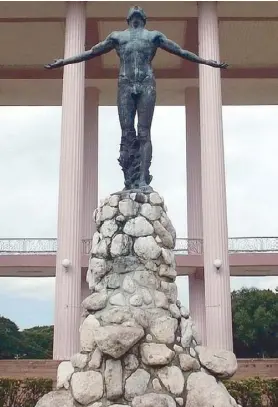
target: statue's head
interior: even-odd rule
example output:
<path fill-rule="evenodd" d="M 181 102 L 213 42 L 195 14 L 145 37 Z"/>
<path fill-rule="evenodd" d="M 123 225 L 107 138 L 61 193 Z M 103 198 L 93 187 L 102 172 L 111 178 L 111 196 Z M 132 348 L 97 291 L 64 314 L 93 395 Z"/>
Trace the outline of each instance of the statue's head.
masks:
<path fill-rule="evenodd" d="M 128 13 L 127 18 L 127 22 L 130 26 L 131 25 L 136 28 L 141 25 L 145 26 L 147 18 L 145 13 L 142 8 L 138 6 L 133 6 L 135 7 L 131 7 Z"/>

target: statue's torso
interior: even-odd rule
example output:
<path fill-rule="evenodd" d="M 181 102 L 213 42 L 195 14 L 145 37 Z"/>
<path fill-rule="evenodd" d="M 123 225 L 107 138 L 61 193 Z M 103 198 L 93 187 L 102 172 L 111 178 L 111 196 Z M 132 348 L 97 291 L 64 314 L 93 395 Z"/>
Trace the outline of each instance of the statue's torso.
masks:
<path fill-rule="evenodd" d="M 120 80 L 125 79 L 133 83 L 141 82 L 148 78 L 153 78 L 153 71 L 151 66 L 151 62 L 155 55 L 157 48 L 156 40 L 157 38 L 157 32 L 144 29 L 128 29 L 128 30 L 113 33 L 113 38 L 116 44 L 115 48 L 120 60 L 120 69 L 119 78 Z"/>

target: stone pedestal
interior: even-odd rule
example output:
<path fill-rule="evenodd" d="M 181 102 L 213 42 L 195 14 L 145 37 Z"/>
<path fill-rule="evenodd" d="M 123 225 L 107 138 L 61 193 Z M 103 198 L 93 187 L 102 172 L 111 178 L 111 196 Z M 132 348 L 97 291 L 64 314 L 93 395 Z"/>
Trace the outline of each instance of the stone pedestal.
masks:
<path fill-rule="evenodd" d="M 237 362 L 233 353 L 223 350 L 211 350 L 201 345 L 195 326 L 186 308 L 177 300 L 176 271 L 173 251 L 176 237 L 175 230 L 167 215 L 163 200 L 158 193 L 144 194 L 140 192 L 122 192 L 108 197 L 94 213 L 97 231 L 94 235 L 87 276 L 87 280 L 91 293 L 82 303 L 84 320 L 80 328 L 80 353 L 75 354 L 70 361 L 62 362 L 58 369 L 57 390 L 46 395 L 38 402 L 37 407 L 72 407 L 77 406 L 104 407 L 108 406 L 119 407 L 123 406 L 142 407 L 221 407 L 238 406 L 219 380 L 230 377 L 236 372 Z"/>

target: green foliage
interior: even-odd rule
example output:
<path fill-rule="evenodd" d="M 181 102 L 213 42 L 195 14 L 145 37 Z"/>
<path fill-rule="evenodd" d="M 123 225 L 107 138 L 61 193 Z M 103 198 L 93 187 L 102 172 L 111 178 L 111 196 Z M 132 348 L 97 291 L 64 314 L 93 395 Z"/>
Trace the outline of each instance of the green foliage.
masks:
<path fill-rule="evenodd" d="M 32 328 L 23 330 L 21 334 L 24 351 L 23 357 L 29 359 L 52 359 L 53 339 L 53 326 L 37 326 Z"/>
<path fill-rule="evenodd" d="M 232 292 L 233 330 L 234 342 L 234 352 L 238 358 L 255 358 L 278 357 L 278 291 L 274 292 L 269 290 L 259 290 L 255 288 L 248 289 L 245 288 Z M 15 323 L 4 317 L 0 317 L 0 359 L 10 359 L 21 358 L 30 359 L 52 359 L 53 332 L 53 326 L 38 326 L 20 331 Z"/>
<path fill-rule="evenodd" d="M 276 379 L 271 379 L 273 380 L 268 380 L 264 382 L 265 384 L 265 394 L 269 402 L 268 406 L 271 407 L 277 407 L 278 405 L 278 380 Z"/>
<path fill-rule="evenodd" d="M 20 331 L 16 324 L 8 319 L 0 316 L 0 359 L 13 359 L 17 358 L 36 359 L 52 359 L 53 335 L 53 326 L 38 326 Z"/>
<path fill-rule="evenodd" d="M 14 359 L 21 351 L 21 344 L 22 346 L 21 338 L 21 334 L 16 324 L 10 320 L 4 317 L 0 317 L 0 359 Z"/>
<path fill-rule="evenodd" d="M 278 357 L 278 288 L 276 292 L 268 290 L 261 290 L 254 288 L 249 289 L 244 288 L 232 293 L 233 331 L 234 351 L 238 358 L 257 358 Z M 38 326 L 20 331 L 15 323 L 4 317 L 0 317 L 0 359 L 12 359 L 16 358 L 37 359 L 45 359 L 52 358 L 53 331 L 53 326 Z"/>
<path fill-rule="evenodd" d="M 39 399 L 45 394 L 52 390 L 53 385 L 51 379 L 32 379 L 20 380 L 5 378 L 0 378 L 0 407 L 34 407 Z"/>
<path fill-rule="evenodd" d="M 224 384 L 229 392 L 242 407 L 278 407 L 278 379 L 262 379 L 258 378 L 252 378 L 239 381 L 235 380 L 226 381 Z"/>
<path fill-rule="evenodd" d="M 270 290 L 261 290 L 254 288 L 248 289 L 244 288 L 240 290 L 232 292 L 233 333 L 234 338 L 234 352 L 238 358 L 253 358 L 278 357 L 278 293 Z"/>
<path fill-rule="evenodd" d="M 224 383 L 229 392 L 242 407 L 278 407 L 278 379 L 271 379 L 249 378 L 251 379 L 239 380 L 241 381 L 233 380 L 225 381 Z M 52 379 L 30 379 L 20 380 L 5 378 L 0 379 L 0 407 L 34 407 L 39 399 L 45 394 L 51 391 L 53 387 Z"/>

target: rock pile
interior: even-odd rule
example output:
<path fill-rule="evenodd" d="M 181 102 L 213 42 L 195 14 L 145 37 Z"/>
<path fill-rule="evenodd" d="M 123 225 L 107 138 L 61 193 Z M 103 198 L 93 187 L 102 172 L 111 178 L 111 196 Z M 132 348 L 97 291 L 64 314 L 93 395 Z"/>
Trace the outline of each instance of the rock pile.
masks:
<path fill-rule="evenodd" d="M 87 280 L 92 294 L 82 302 L 85 318 L 80 328 L 80 352 L 67 361 L 61 363 L 58 369 L 57 390 L 46 395 L 38 402 L 37 407 L 75 407 L 79 406 L 102 407 L 179 407 L 238 407 L 237 403 L 229 394 L 220 379 L 232 377 L 237 368 L 237 362 L 233 353 L 227 351 L 213 350 L 201 345 L 195 326 L 187 310 L 177 298 L 176 274 L 173 250 L 175 245 L 176 235 L 162 198 L 157 192 L 148 193 L 122 191 L 107 198 L 93 214 L 98 229 L 94 236 L 87 275 Z"/>

